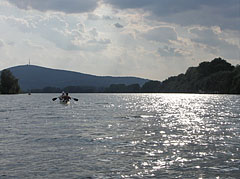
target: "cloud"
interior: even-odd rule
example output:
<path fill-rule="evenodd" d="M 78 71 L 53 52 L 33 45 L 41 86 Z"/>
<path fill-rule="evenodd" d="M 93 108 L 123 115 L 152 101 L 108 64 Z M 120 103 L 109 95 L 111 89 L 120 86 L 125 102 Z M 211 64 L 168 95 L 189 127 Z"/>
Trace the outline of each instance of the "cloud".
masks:
<path fill-rule="evenodd" d="M 177 39 L 177 34 L 173 28 L 169 27 L 156 27 L 158 28 L 154 28 L 144 33 L 143 34 L 142 36 L 146 39 L 152 41 L 154 41 L 164 43 L 169 43 L 172 39 L 172 41 L 176 41 Z"/>
<path fill-rule="evenodd" d="M 124 26 L 119 23 L 115 23 L 114 26 L 117 28 L 123 28 Z"/>
<path fill-rule="evenodd" d="M 226 58 L 235 59 L 239 59 L 239 49 L 240 47 L 235 44 L 232 44 L 228 42 L 220 37 L 221 33 L 218 32 L 218 33 L 213 30 L 214 29 L 204 28 L 194 28 L 189 31 L 195 36 L 191 38 L 192 42 L 193 42 L 198 45 L 198 44 L 214 55 L 217 54 Z"/>
<path fill-rule="evenodd" d="M 97 37 L 98 35 L 97 29 L 95 28 L 91 29 L 89 32 L 93 37 Z"/>
<path fill-rule="evenodd" d="M 98 39 L 91 39 L 93 40 L 89 40 L 88 43 L 91 44 L 101 44 L 106 45 L 111 43 L 111 40 L 109 39 L 102 39 L 96 40 Z"/>
<path fill-rule="evenodd" d="M 199 28 L 194 28 L 190 30 L 190 33 L 194 34 L 196 36 L 192 38 L 192 42 L 193 41 L 197 43 L 205 44 L 211 46 L 218 46 L 221 42 L 218 37 L 216 33 L 212 30 L 211 29 Z"/>
<path fill-rule="evenodd" d="M 0 40 L 0 48 L 4 46 L 5 43 L 4 42 L 1 38 Z"/>
<path fill-rule="evenodd" d="M 163 48 L 159 48 L 158 51 L 159 52 L 161 56 L 166 57 L 173 57 L 171 56 L 180 57 L 184 55 L 182 54 L 180 49 L 168 47 L 169 46 L 164 46 Z"/>
<path fill-rule="evenodd" d="M 55 14 L 50 16 L 46 15 L 32 17 L 28 19 L 25 17 L 18 18 L 14 17 L 0 16 L 0 22 L 4 22 L 26 34 L 32 34 L 41 38 L 53 44 L 57 47 L 64 50 L 71 51 L 90 51 L 94 50 L 99 51 L 105 49 L 110 43 L 111 45 L 111 40 L 107 38 L 103 35 L 99 36 L 99 31 L 95 28 L 86 28 L 84 24 L 80 23 L 80 22 L 77 18 L 73 18 L 67 21 L 65 17 L 59 14 Z M 36 44 L 28 40 L 24 42 L 26 46 L 42 50 L 43 46 Z M 31 38 L 30 36 L 26 38 Z"/>
<path fill-rule="evenodd" d="M 141 76 L 147 78 L 161 80 L 169 76 L 177 74 L 185 71 L 187 67 L 196 65 L 203 60 L 208 60 L 220 56 L 226 59 L 238 62 L 239 56 L 239 27 L 238 22 L 240 16 L 236 16 L 238 0 L 221 1 L 209 0 L 123 0 L 6 0 L 0 3 L 0 31 L 3 35 L 0 41 L 1 59 L 11 59 L 6 61 L 10 67 L 14 64 L 21 64 L 26 59 L 34 55 L 35 63 L 56 68 L 66 68 L 78 71 L 103 75 L 126 75 Z M 66 59 L 70 61 L 67 65 L 63 65 Z"/>
<path fill-rule="evenodd" d="M 113 20 L 113 18 L 108 15 L 104 15 L 103 18 L 105 20 Z"/>
<path fill-rule="evenodd" d="M 88 20 L 100 20 L 101 19 L 98 15 L 91 13 L 89 13 L 88 16 Z"/>
<path fill-rule="evenodd" d="M 17 6 L 18 8 L 27 10 L 30 9 L 34 9 L 45 12 L 46 11 L 57 11 L 67 13 L 80 13 L 93 11 L 98 5 L 98 0 L 7 0 L 11 3 Z"/>
<path fill-rule="evenodd" d="M 8 16 L 0 15 L 0 22 L 5 22 L 14 27 L 16 27 L 20 29 L 21 31 L 28 32 L 29 30 L 29 29 L 33 28 L 33 24 L 27 20 L 25 19 L 12 16 Z"/>
<path fill-rule="evenodd" d="M 28 39 L 24 40 L 24 41 L 26 44 L 28 46 L 35 49 L 41 50 L 46 49 L 44 47 L 35 43 Z"/>
<path fill-rule="evenodd" d="M 11 41 L 6 43 L 8 44 L 6 45 L 12 46 L 12 48 L 15 44 L 15 42 Z"/>
<path fill-rule="evenodd" d="M 239 7 L 240 3 L 239 0 L 230 0 L 226 1 L 212 0 L 130 0 L 132 1 L 126 0 L 104 0 L 105 3 L 109 3 L 114 7 L 118 9 L 140 9 L 149 12 L 153 18 L 163 21 L 170 22 L 182 25 L 193 25 L 200 24 L 204 26 L 214 26 L 218 25 L 224 29 L 235 29 L 239 30 L 240 28 L 239 24 L 240 20 L 239 13 Z"/>

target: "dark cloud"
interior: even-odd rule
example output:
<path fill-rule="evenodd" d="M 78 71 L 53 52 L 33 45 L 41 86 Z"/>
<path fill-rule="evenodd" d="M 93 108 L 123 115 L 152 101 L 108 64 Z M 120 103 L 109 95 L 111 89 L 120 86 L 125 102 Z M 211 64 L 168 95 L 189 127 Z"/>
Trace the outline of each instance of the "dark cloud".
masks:
<path fill-rule="evenodd" d="M 111 5 L 116 8 L 121 9 L 140 9 L 151 13 L 150 18 L 154 18 L 162 21 L 174 23 L 186 26 L 191 25 L 215 26 L 219 26 L 223 29 L 227 29 L 240 30 L 240 17 L 239 12 L 240 0 L 101 0 L 36 0 L 6 0 L 22 9 L 35 9 L 41 11 L 58 11 L 66 13 L 77 13 L 90 12 L 94 10 L 98 7 L 98 2 L 103 2 Z"/>
<path fill-rule="evenodd" d="M 220 36 L 213 31 L 214 30 L 208 29 L 200 29 L 196 28 L 189 31 L 196 36 L 192 38 L 191 37 L 191 41 L 197 44 L 201 44 L 205 46 L 205 50 L 206 50 L 213 54 L 218 54 L 221 56 L 232 59 L 239 59 L 239 48 L 238 46 L 228 42 L 219 37 Z"/>
<path fill-rule="evenodd" d="M 159 18 L 164 21 L 176 23 L 182 25 L 195 25 L 197 24 L 209 26 L 213 26 L 217 25 L 222 28 L 233 29 L 240 29 L 240 24 L 239 26 L 240 21 L 239 12 L 240 0 L 227 0 L 223 1 L 217 0 L 130 0 L 104 0 L 104 2 L 110 4 L 116 8 L 123 9 L 141 9 L 150 12 L 153 18 Z"/>
<path fill-rule="evenodd" d="M 117 28 L 123 28 L 124 26 L 119 23 L 115 23 L 114 26 Z"/>
<path fill-rule="evenodd" d="M 98 0 L 7 0 L 11 3 L 15 5 L 19 8 L 24 9 L 35 9 L 41 11 L 58 11 L 66 13 L 80 13 L 92 11 L 98 6 Z"/>
<path fill-rule="evenodd" d="M 195 28 L 190 30 L 190 32 L 196 36 L 197 37 L 192 38 L 191 40 L 197 43 L 206 44 L 204 45 L 213 46 L 217 46 L 221 44 L 221 40 L 219 38 L 216 33 L 215 33 L 210 29 L 201 29 Z"/>
<path fill-rule="evenodd" d="M 176 41 L 177 39 L 177 34 L 173 28 L 169 27 L 157 27 L 159 28 L 155 28 L 148 31 L 142 35 L 145 39 L 152 41 L 155 41 L 163 43 L 169 43 L 170 41 L 171 40 Z"/>
<path fill-rule="evenodd" d="M 200 0 L 202 1 L 196 0 L 130 0 L 132 1 L 126 0 L 103 0 L 107 3 L 109 3 L 115 7 L 123 9 L 137 9 L 137 8 L 151 11 L 156 14 L 160 16 L 165 16 L 178 13 L 180 12 L 189 11 L 200 9 L 204 6 L 216 8 L 220 8 L 223 10 L 230 7 L 236 7 L 236 11 L 238 8 L 239 0 L 230 0 L 226 1 L 212 0 Z M 230 17 L 231 16 L 239 16 L 238 14 L 233 12 L 229 12 Z"/>

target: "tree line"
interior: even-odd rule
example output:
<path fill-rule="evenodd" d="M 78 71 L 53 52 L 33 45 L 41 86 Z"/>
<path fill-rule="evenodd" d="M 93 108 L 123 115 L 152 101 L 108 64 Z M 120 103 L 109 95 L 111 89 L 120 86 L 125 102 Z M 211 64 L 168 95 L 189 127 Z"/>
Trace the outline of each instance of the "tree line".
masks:
<path fill-rule="evenodd" d="M 221 58 L 216 58 L 210 62 L 204 62 L 200 63 L 198 67 L 189 67 L 185 74 L 180 74 L 177 76 L 170 77 L 162 82 L 158 81 L 147 81 L 142 87 L 138 84 L 127 85 L 123 84 L 113 84 L 106 88 L 99 88 L 83 86 L 69 86 L 65 88 L 61 89 L 53 87 L 47 87 L 41 90 L 38 90 L 38 92 L 55 92 L 67 91 L 71 93 L 93 93 L 97 92 L 106 93 L 207 93 L 214 94 L 212 93 L 223 94 L 240 94 L 240 65 L 234 66 L 232 65 L 225 60 Z M 37 93 L 37 91 L 32 91 Z"/>
<path fill-rule="evenodd" d="M 235 94 L 240 94 L 240 65 L 234 66 L 232 65 L 225 60 L 221 58 L 216 58 L 210 62 L 204 62 L 200 63 L 198 67 L 189 67 L 185 74 L 180 74 L 177 76 L 173 76 L 161 82 L 159 81 L 147 81 L 142 87 L 138 84 L 124 85 L 126 84 L 112 84 L 108 87 L 99 88 L 91 86 L 68 86 L 64 88 L 51 87 L 51 86 L 40 89 L 32 89 L 31 92 L 36 93 L 60 93 L 64 91 L 71 93 L 202 93 Z M 1 75 L 0 88 L 0 92 L 3 94 L 15 94 L 20 92 L 20 88 L 18 84 L 18 79 L 15 78 L 9 70 L 3 70 Z"/>
<path fill-rule="evenodd" d="M 200 63 L 198 67 L 189 67 L 185 74 L 180 74 L 177 76 L 170 77 L 162 82 L 158 81 L 149 81 L 144 84 L 141 88 L 139 87 L 133 89 L 129 86 L 119 85 L 111 85 L 106 91 L 113 92 L 129 92 L 128 89 L 131 92 L 154 93 L 195 93 L 218 94 L 240 94 L 240 65 L 234 66 L 232 65 L 225 60 L 221 58 L 216 58 L 209 62 L 204 62 Z"/>
<path fill-rule="evenodd" d="M 158 92 L 165 92 L 188 93 L 206 93 L 229 94 L 240 94 L 240 65 L 234 66 L 232 65 L 225 60 L 221 58 L 216 58 L 210 62 L 204 62 L 200 63 L 198 67 L 189 67 L 185 74 L 181 74 L 177 76 L 171 77 L 161 83 L 161 85 L 157 89 Z"/>

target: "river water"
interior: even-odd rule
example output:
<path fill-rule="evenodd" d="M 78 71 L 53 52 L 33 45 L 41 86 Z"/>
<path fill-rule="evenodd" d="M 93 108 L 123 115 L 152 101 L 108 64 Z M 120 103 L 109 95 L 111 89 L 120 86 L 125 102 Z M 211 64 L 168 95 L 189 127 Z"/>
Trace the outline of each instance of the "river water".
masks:
<path fill-rule="evenodd" d="M 70 105 L 63 105 L 51 100 L 59 94 L 34 94 L 30 96 L 24 95 L 0 95 L 0 178 L 134 178 L 239 178 L 240 174 L 240 96 L 232 95 L 209 95 L 187 94 L 72 94 L 72 97 L 78 98 L 79 102 L 73 100 Z"/>

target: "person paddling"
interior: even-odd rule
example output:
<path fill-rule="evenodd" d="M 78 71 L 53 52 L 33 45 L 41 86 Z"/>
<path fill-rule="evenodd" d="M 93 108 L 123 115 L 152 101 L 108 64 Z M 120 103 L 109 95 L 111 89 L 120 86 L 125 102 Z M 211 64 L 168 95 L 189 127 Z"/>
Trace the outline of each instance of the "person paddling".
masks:
<path fill-rule="evenodd" d="M 59 99 L 62 100 L 63 98 L 64 95 L 65 97 L 65 92 L 63 91 L 61 95 L 60 97 L 59 95 Z"/>
<path fill-rule="evenodd" d="M 68 95 L 68 93 L 66 93 L 63 91 L 61 95 L 61 96 L 53 98 L 52 99 L 54 102 L 57 98 L 58 99 L 61 101 L 66 101 L 67 102 L 71 100 L 72 98 L 74 101 L 78 101 L 78 99 L 77 98 L 73 98 Z"/>
<path fill-rule="evenodd" d="M 72 98 L 67 94 L 69 93 L 65 93 L 64 97 L 63 95 L 62 98 L 64 101 L 68 101 Z"/>

